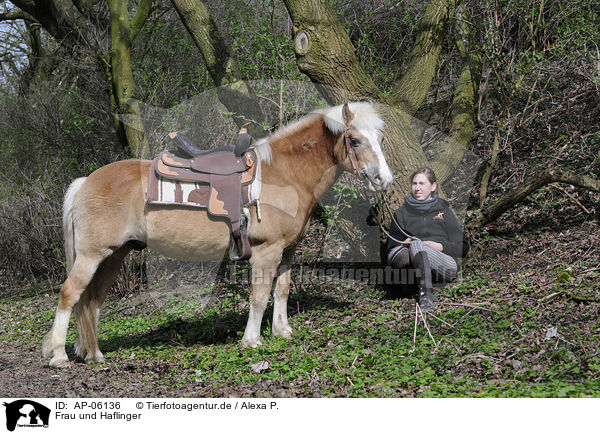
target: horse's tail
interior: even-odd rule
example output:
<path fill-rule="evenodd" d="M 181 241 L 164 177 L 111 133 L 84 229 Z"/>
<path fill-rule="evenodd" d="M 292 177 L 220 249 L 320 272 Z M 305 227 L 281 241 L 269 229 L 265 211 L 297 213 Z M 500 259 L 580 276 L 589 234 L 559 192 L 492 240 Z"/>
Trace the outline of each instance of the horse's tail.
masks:
<path fill-rule="evenodd" d="M 75 237 L 73 213 L 74 198 L 86 179 L 85 177 L 76 179 L 72 182 L 66 192 L 63 204 L 63 216 L 62 220 L 63 226 L 64 244 L 67 266 L 67 273 L 69 273 L 75 261 Z"/>

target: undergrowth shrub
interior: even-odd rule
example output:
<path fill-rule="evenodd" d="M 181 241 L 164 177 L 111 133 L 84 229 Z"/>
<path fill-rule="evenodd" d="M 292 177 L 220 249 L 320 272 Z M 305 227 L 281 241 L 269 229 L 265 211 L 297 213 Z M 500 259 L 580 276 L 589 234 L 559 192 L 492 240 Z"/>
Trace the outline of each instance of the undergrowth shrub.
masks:
<path fill-rule="evenodd" d="M 30 88 L 26 95 L 15 92 L 0 93 L 0 102 L 5 112 L 0 122 L 0 268 L 4 269 L 6 278 L 10 280 L 48 280 L 56 282 L 64 279 L 65 275 L 61 217 L 63 196 L 69 184 L 77 177 L 86 176 L 97 168 L 123 155 L 119 145 L 113 144 L 107 112 L 96 101 L 97 95 L 83 94 L 76 86 L 65 89 L 58 83 L 45 83 Z"/>
<path fill-rule="evenodd" d="M 8 273 L 7 277 L 18 279 L 44 279 L 57 280 L 61 273 L 64 257 L 62 253 L 62 238 L 60 226 L 60 200 L 62 187 L 59 187 L 48 179 L 38 178 L 19 185 L 6 178 L 0 188 L 1 205 L 0 212 L 0 257 L 2 261 L 2 267 L 6 269 Z"/>

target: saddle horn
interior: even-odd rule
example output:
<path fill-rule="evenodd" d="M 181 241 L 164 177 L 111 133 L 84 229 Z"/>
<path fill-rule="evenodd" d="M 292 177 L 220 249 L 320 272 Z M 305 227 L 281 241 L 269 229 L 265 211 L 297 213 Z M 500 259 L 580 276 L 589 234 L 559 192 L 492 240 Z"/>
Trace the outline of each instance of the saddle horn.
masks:
<path fill-rule="evenodd" d="M 178 132 L 170 132 L 169 136 L 173 142 L 174 142 L 178 149 L 190 157 L 193 157 L 201 154 L 204 152 L 195 146 L 193 142 L 186 136 Z"/>

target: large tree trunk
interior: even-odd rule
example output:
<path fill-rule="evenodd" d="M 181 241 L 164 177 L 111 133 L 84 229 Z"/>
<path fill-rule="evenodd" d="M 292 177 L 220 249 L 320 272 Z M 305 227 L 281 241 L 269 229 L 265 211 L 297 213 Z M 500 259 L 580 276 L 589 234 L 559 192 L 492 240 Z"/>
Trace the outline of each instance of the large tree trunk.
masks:
<path fill-rule="evenodd" d="M 293 23 L 294 46 L 300 71 L 304 73 L 318 86 L 321 93 L 329 103 L 336 104 L 361 97 L 368 98 L 377 101 L 382 101 L 383 97 L 381 92 L 363 68 L 355 54 L 355 50 L 351 42 L 328 3 L 320 0 L 283 0 L 286 6 Z"/>
<path fill-rule="evenodd" d="M 354 47 L 328 3 L 322 0 L 284 0 L 293 23 L 293 38 L 299 69 L 315 83 L 321 93 L 330 104 L 338 104 L 351 100 L 366 98 L 382 102 L 381 112 L 386 123 L 386 145 L 384 149 L 388 163 L 394 174 L 394 183 L 387 196 L 392 208 L 397 208 L 405 198 L 410 186 L 409 176 L 416 168 L 424 166 L 435 166 L 442 172 L 438 179 L 440 184 L 446 180 L 461 160 L 473 134 L 475 107 L 479 79 L 476 70 L 476 59 L 472 60 L 468 44 L 464 42 L 463 69 L 456 90 L 452 109 L 453 127 L 453 140 L 443 140 L 437 150 L 437 160 L 428 162 L 411 123 L 412 117 L 426 97 L 436 72 L 439 57 L 448 27 L 456 6 L 456 0 L 432 0 L 425 12 L 406 73 L 393 89 L 390 97 L 386 98 L 363 68 L 356 56 Z M 376 209 L 384 225 L 389 227 L 391 216 L 380 209 Z"/>
<path fill-rule="evenodd" d="M 386 124 L 387 159 L 395 175 L 394 187 L 388 196 L 393 205 L 399 205 L 405 196 L 409 183 L 407 178 L 413 170 L 426 164 L 439 169 L 438 180 L 443 183 L 450 175 L 461 160 L 473 134 L 476 102 L 481 65 L 481 60 L 469 42 L 468 28 L 461 9 L 459 19 L 459 34 L 457 41 L 463 60 L 463 68 L 456 86 L 451 115 L 453 122 L 450 140 L 441 141 L 436 152 L 436 159 L 428 163 L 410 123 L 411 117 L 425 99 L 435 74 L 444 39 L 455 9 L 456 1 L 433 0 L 426 9 L 406 73 L 393 89 L 389 98 L 385 98 L 366 72 L 356 57 L 354 48 L 330 6 L 322 0 L 284 0 L 294 25 L 294 44 L 300 70 L 316 83 L 328 102 L 335 104 L 358 98 L 370 98 L 391 106 L 383 112 Z"/>
<path fill-rule="evenodd" d="M 193 39 L 203 58 L 217 89 L 217 94 L 221 102 L 233 115 L 233 119 L 239 127 L 248 121 L 253 121 L 248 130 L 251 135 L 260 137 L 265 135 L 266 131 L 261 127 L 265 119 L 253 91 L 242 78 L 235 59 L 230 53 L 209 12 L 201 0 L 171 0 L 184 25 Z"/>
<path fill-rule="evenodd" d="M 135 86 L 131 64 L 131 47 L 133 40 L 144 24 L 150 11 L 151 0 L 142 0 L 135 15 L 131 21 L 125 0 L 109 0 L 111 23 L 110 77 L 112 90 L 111 101 L 114 106 L 114 114 L 118 132 L 122 132 L 132 153 L 139 157 L 149 157 L 149 146 L 144 131 L 139 103 L 135 98 Z"/>

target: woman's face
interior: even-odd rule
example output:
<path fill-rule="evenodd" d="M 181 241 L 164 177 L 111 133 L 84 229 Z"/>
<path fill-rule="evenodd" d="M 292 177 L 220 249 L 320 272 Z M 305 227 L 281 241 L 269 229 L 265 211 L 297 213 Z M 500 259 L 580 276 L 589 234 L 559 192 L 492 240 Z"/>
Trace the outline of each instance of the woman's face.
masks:
<path fill-rule="evenodd" d="M 421 173 L 419 173 L 413 178 L 411 190 L 414 198 L 420 201 L 425 201 L 431 199 L 432 193 L 436 191 L 437 187 L 437 183 L 430 183 L 426 175 Z"/>

